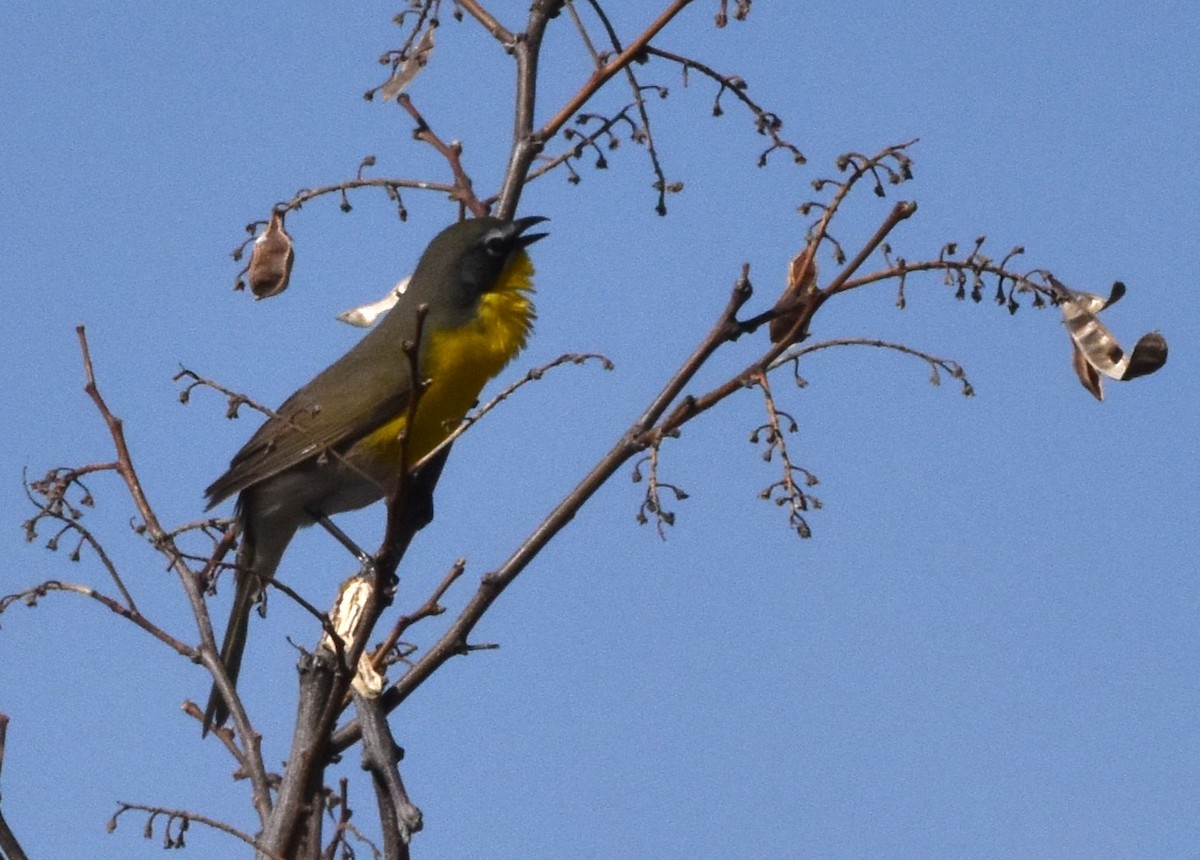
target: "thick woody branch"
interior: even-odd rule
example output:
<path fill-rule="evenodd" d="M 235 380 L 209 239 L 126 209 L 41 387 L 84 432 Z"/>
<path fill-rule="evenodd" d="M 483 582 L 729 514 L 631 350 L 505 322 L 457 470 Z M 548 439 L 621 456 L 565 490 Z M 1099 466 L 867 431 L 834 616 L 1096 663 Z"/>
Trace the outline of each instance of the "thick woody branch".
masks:
<path fill-rule="evenodd" d="M 511 219 L 515 216 L 530 165 L 543 148 L 546 138 L 533 135 L 533 123 L 536 101 L 538 66 L 542 39 L 553 7 L 557 5 L 553 0 L 538 0 L 532 4 L 525 32 L 512 43 L 511 50 L 516 62 L 516 85 L 512 144 L 495 214 L 502 219 Z"/>
<path fill-rule="evenodd" d="M 351 629 L 333 637 L 335 651 L 322 646 L 302 658 L 300 707 L 293 736 L 292 750 L 279 790 L 279 801 L 261 839 L 269 850 L 291 856 L 305 835 L 305 812 L 312 809 L 322 789 L 325 768 L 331 763 L 333 754 L 327 744 L 348 689 L 374 627 L 393 598 L 397 568 L 415 534 L 432 519 L 432 495 L 450 449 L 446 447 L 440 455 L 419 469 L 410 470 L 407 440 L 402 440 L 398 483 L 388 499 L 388 520 L 383 545 L 361 574 L 366 581 Z M 416 330 L 413 340 L 403 345 L 412 380 L 420 380 L 418 360 L 428 306 L 422 305 L 417 308 Z M 425 386 L 417 383 L 409 400 L 408 424 L 411 428 Z M 316 844 L 318 834 L 308 834 L 308 844 Z"/>
<path fill-rule="evenodd" d="M 456 0 L 457 4 L 473 17 L 507 49 L 511 50 L 517 40 L 511 32 L 501 24 L 476 0 Z"/>
<path fill-rule="evenodd" d="M 376 796 L 384 835 L 385 857 L 407 857 L 409 844 L 413 834 L 422 828 L 422 812 L 410 801 L 398 768 L 404 752 L 396 742 L 379 699 L 355 691 L 354 700 L 360 723 L 363 727 L 362 752 L 362 768 L 370 773 Z"/>
<path fill-rule="evenodd" d="M 296 725 L 283 779 L 280 783 L 278 797 L 272 813 L 265 822 L 259 842 L 267 852 L 285 857 L 293 857 L 301 838 L 306 832 L 305 817 L 321 793 L 323 769 L 327 761 L 326 746 L 327 728 L 322 717 L 327 708 L 339 662 L 337 655 L 327 650 L 319 649 L 302 655 L 299 664 L 301 685 Z"/>

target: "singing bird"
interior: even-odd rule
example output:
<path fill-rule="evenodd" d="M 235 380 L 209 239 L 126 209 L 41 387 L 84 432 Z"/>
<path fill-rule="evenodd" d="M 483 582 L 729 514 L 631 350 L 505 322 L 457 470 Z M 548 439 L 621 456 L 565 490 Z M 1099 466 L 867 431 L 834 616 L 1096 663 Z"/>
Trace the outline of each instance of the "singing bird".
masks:
<path fill-rule="evenodd" d="M 536 315 L 531 296 L 533 268 L 525 248 L 548 234 L 525 232 L 547 218 L 528 217 L 512 220 L 484 217 L 453 224 L 430 242 L 397 304 L 356 346 L 289 397 L 234 456 L 228 470 L 205 491 L 209 509 L 237 493 L 236 516 L 242 531 L 236 562 L 236 591 L 220 657 L 235 683 L 243 657 L 250 613 L 298 528 L 311 524 L 316 514 L 327 516 L 367 506 L 395 489 L 402 461 L 412 465 L 443 441 L 477 400 L 483 386 L 517 355 L 527 342 Z M 204 733 L 228 719 L 228 705 L 214 685 L 206 710 Z M 416 347 L 417 378 L 427 384 L 411 410 L 414 379 L 406 342 Z M 418 307 L 426 307 L 418 339 Z"/>

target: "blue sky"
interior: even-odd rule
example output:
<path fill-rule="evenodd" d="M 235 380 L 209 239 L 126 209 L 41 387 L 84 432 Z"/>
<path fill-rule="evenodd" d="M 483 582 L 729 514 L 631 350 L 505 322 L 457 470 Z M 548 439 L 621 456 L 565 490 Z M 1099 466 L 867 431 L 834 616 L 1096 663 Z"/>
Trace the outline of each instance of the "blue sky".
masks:
<path fill-rule="evenodd" d="M 758 310 L 776 293 L 807 226 L 795 209 L 842 150 L 872 151 L 914 137 L 915 180 L 898 191 L 921 208 L 890 240 L 910 260 L 986 233 L 997 255 L 1016 244 L 1069 285 L 1102 293 L 1118 278 L 1130 293 L 1104 316 L 1124 344 L 1157 327 L 1172 346 L 1159 375 L 1109 386 L 1102 405 L 1078 386 L 1059 314 L 956 302 L 937 278 L 910 281 L 902 313 L 888 287 L 848 296 L 822 309 L 813 337 L 886 337 L 963 363 L 979 396 L 932 387 L 920 362 L 876 350 L 826 350 L 805 363 L 806 389 L 778 383 L 777 397 L 801 425 L 789 448 L 821 481 L 813 540 L 800 541 L 757 492 L 777 475 L 746 440 L 763 410 L 749 391 L 692 425 L 663 451 L 663 476 L 688 490 L 666 542 L 633 521 L 642 489 L 621 472 L 501 599 L 476 634 L 503 647 L 452 662 L 395 717 L 409 789 L 427 817 L 418 857 L 1193 857 L 1200 842 L 1200 598 L 1197 574 L 1197 221 L 1200 94 L 1194 57 L 1200 14 L 1192 4 L 1013 4 L 978 10 L 955 3 L 755 4 L 749 22 L 712 29 L 713 3 L 699 0 L 657 42 L 744 77 L 810 161 L 753 166 L 763 142 L 735 103 L 711 118 L 712 86 L 659 63 L 638 70 L 672 94 L 650 105 L 668 178 L 686 183 L 658 218 L 645 153 L 627 141 L 576 187 L 553 175 L 527 188 L 522 213 L 550 215 L 551 238 L 537 245 L 539 331 L 506 380 L 567 351 L 603 351 L 617 366 L 551 373 L 457 444 L 437 498 L 438 516 L 405 561 L 400 606 L 417 606 L 459 555 L 469 559 L 468 577 L 446 600 L 452 612 L 610 445 L 716 317 L 742 262 L 750 262 Z M 216 396 L 179 404 L 171 377 L 182 365 L 275 404 L 356 341 L 334 314 L 383 293 L 455 210 L 433 195 L 407 194 L 405 225 L 380 193 L 359 192 L 348 215 L 330 197 L 288 219 L 298 253 L 289 293 L 263 304 L 231 291 L 242 227 L 300 188 L 348 178 L 367 152 L 379 158 L 373 173 L 445 180 L 444 165 L 412 138 L 403 112 L 360 99 L 384 74 L 375 59 L 400 41 L 389 4 L 272 3 L 237 10 L 171 3 L 39 4 L 17 1 L 0 9 L 0 235 L 4 235 L 4 402 L 0 490 L 9 560 L 0 592 L 53 578 L 107 585 L 98 565 L 23 542 L 21 474 L 111 458 L 107 433 L 84 395 L 74 325 L 86 323 L 101 385 L 125 426 L 147 489 L 167 524 L 198 517 L 202 492 L 257 423 L 227 420 Z M 207 695 L 203 673 L 92 603 L 62 595 L 2 617 L 0 708 L 12 717 L 2 779 L 4 810 L 32 856 L 160 856 L 133 818 L 105 833 L 117 799 L 184 808 L 254 828 L 246 788 L 229 780 L 230 760 L 177 706 Z M 410 91 L 439 134 L 461 140 L 478 191 L 494 190 L 508 145 L 509 60 L 472 25 L 445 20 L 433 61 Z M 272 763 L 285 757 L 296 644 L 312 645 L 311 624 L 282 599 L 254 623 L 244 687 Z M 88 522 L 119 561 L 145 612 L 186 638 L 195 638 L 178 583 L 129 529 L 131 512 L 115 479 L 97 478 Z M 279 573 L 321 604 L 353 566 L 325 536 L 305 533 Z M 541 118 L 558 108 L 588 67 L 565 21 L 548 39 Z M 863 194 L 847 212 L 839 236 L 862 241 L 891 203 Z M 193 857 L 227 856 L 240 849 L 226 837 L 193 828 Z M 741 343 L 700 376 L 695 390 L 736 370 L 753 352 Z M 344 518 L 365 545 L 379 539 L 380 510 Z M 634 33 L 656 4 L 621 4 L 623 33 Z M 369 791 L 349 759 L 361 819 L 371 817 Z M 526 3 L 496 3 L 496 13 L 516 27 Z M 629 93 L 618 86 L 595 109 L 624 106 Z M 440 630 L 436 620 L 411 632 L 419 645 Z"/>

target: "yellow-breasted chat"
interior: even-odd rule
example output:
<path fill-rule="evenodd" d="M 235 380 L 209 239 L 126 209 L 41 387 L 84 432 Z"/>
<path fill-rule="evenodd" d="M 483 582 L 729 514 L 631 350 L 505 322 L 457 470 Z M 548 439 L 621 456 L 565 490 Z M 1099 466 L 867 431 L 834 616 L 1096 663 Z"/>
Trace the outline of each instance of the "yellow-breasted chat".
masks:
<path fill-rule="evenodd" d="M 236 591 L 220 657 L 235 682 L 242 662 L 250 613 L 298 528 L 311 524 L 315 515 L 327 516 L 363 507 L 385 497 L 396 487 L 402 462 L 414 464 L 447 437 L 479 397 L 482 387 L 524 348 L 536 315 L 531 298 L 533 267 L 524 249 L 547 234 L 524 232 L 546 218 L 528 217 L 509 221 L 486 217 L 456 223 L 439 233 L 424 251 L 407 287 L 395 306 L 357 345 L 288 398 L 235 455 L 228 470 L 204 491 L 210 508 L 236 493 L 241 542 L 237 555 Z M 214 685 L 206 711 L 204 731 L 225 721 L 229 707 Z M 405 343 L 416 349 L 417 376 L 426 385 L 412 409 L 413 362 Z M 418 307 L 427 307 L 418 325 Z"/>

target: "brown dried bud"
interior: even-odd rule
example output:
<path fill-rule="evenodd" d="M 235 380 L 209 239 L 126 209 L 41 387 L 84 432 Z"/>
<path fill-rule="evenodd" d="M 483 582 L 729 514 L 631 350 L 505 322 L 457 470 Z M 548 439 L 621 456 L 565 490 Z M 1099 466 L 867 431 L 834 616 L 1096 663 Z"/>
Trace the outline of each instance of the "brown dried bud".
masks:
<path fill-rule="evenodd" d="M 265 299 L 282 293 L 288 286 L 294 259 L 293 241 L 284 226 L 283 213 L 273 210 L 268 226 L 254 242 L 248 272 L 250 287 L 256 299 Z"/>

